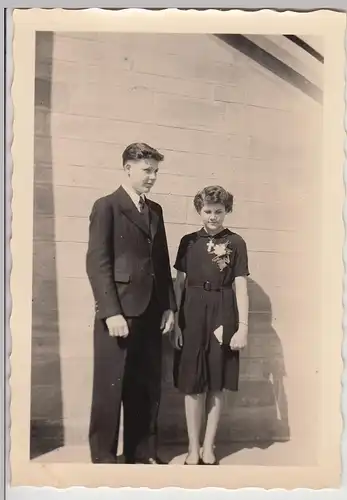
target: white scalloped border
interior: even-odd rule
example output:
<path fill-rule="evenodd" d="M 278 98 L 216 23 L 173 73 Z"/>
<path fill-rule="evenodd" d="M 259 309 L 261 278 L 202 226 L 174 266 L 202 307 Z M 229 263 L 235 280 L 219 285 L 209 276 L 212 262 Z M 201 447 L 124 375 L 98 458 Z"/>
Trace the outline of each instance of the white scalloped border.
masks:
<path fill-rule="evenodd" d="M 13 170 L 12 152 L 13 136 L 13 121 L 14 117 L 11 93 L 14 71 L 12 53 L 13 29 L 12 16 L 14 9 L 7 9 L 6 16 L 6 90 L 6 139 L 5 146 L 6 150 L 5 167 L 5 212 L 6 216 L 5 229 L 5 325 L 5 415 L 6 429 L 5 450 L 6 456 L 4 461 L 6 486 L 11 481 L 10 460 L 11 438 L 11 389 L 10 385 L 11 369 L 11 363 L 10 359 L 12 347 L 10 325 L 10 321 L 12 310 L 12 300 L 10 284 L 10 280 L 12 265 L 11 242 L 11 227 L 12 217 L 11 202 L 13 194 L 11 181 Z M 238 18 L 262 17 L 271 15 L 274 20 L 279 21 L 284 17 L 293 18 L 297 21 L 299 16 L 303 16 L 306 12 L 286 10 L 282 12 L 277 12 L 271 9 L 263 9 L 248 11 L 237 9 L 223 10 L 207 9 L 202 11 L 195 9 L 183 10 L 179 8 L 172 8 L 153 11 L 143 8 L 126 8 L 115 11 L 97 8 L 89 8 L 78 10 L 73 10 L 61 8 L 41 9 L 33 8 L 27 10 L 27 14 L 40 15 L 44 22 L 49 21 L 58 13 L 64 15 L 65 19 L 73 21 L 78 16 L 100 15 L 127 20 L 133 15 L 160 20 L 169 15 L 181 20 L 188 16 L 191 18 L 212 16 L 219 21 L 221 17 Z M 347 384 L 347 272 L 347 196 L 344 205 L 343 216 L 345 231 L 345 239 L 343 251 L 343 259 L 345 268 L 343 302 L 344 308 L 343 323 L 344 337 L 342 349 L 343 366 L 342 385 L 345 393 Z M 176 490 L 181 495 L 196 492 L 204 494 L 221 492 L 231 494 L 236 494 L 236 490 L 230 491 L 220 488 L 206 488 L 202 490 L 184 490 L 172 487 L 164 489 L 168 495 Z M 347 192 L 347 76 L 347 61 L 345 67 L 345 119 L 344 124 L 346 133 L 345 142 L 344 181 L 346 194 Z M 346 444 L 347 440 L 346 418 L 347 414 L 347 399 L 342 393 L 341 402 L 343 425 L 342 443 Z M 281 492 L 289 495 L 289 491 L 282 489 L 265 490 L 261 488 L 243 488 L 241 492 L 276 494 L 276 499 Z M 347 487 L 347 447 L 341 449 L 343 487 Z M 52 487 L 35 488 L 31 487 L 17 487 L 16 490 L 43 490 L 42 494 L 50 492 L 56 494 L 61 491 Z M 114 489 L 106 487 L 95 488 L 99 493 L 104 490 L 105 494 L 115 495 Z M 298 488 L 291 491 L 290 494 L 296 494 L 316 491 L 306 488 Z M 84 491 L 90 488 L 77 486 L 68 488 L 62 491 Z M 310 16 L 332 10 L 327 8 L 310 12 Z M 117 488 L 117 492 L 134 491 L 132 487 Z M 140 493 L 146 491 L 153 491 L 149 488 L 144 487 L 136 489 Z M 347 55 L 347 33 L 345 39 L 345 50 Z M 55 28 L 50 22 L 50 30 Z M 333 491 L 329 489 L 319 491 Z"/>

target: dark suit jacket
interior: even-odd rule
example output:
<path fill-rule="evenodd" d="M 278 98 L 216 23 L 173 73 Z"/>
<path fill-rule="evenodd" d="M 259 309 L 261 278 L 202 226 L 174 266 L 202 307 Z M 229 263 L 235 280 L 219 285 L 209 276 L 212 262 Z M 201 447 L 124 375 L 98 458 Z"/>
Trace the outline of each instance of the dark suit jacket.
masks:
<path fill-rule="evenodd" d="M 86 263 L 87 272 L 95 300 L 97 318 L 104 319 L 121 313 L 126 317 L 135 317 L 141 315 L 146 309 L 149 303 L 154 285 L 157 292 L 157 296 L 163 311 L 169 309 L 177 311 L 171 275 L 167 242 L 161 206 L 147 198 L 151 223 L 148 227 L 129 196 L 121 186 L 113 193 L 99 199 L 95 202 L 90 215 L 89 240 Z"/>

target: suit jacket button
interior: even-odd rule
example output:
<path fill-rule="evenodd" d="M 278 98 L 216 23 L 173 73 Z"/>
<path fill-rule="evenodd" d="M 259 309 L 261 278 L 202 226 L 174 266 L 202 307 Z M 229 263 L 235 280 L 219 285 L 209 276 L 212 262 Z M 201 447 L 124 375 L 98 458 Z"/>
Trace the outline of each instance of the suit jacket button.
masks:
<path fill-rule="evenodd" d="M 147 238 L 148 243 L 151 243 L 151 238 Z"/>

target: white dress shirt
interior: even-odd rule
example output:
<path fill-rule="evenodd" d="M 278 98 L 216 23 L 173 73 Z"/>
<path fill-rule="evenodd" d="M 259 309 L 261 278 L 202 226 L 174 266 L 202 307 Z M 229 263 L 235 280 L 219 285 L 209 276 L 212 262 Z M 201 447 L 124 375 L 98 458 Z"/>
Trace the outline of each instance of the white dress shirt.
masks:
<path fill-rule="evenodd" d="M 126 185 L 127 184 L 122 184 L 123 189 L 125 190 L 130 197 L 134 203 L 139 212 L 141 212 L 140 201 L 140 199 L 141 197 L 144 202 L 146 199 L 144 194 L 142 194 L 140 195 L 134 191 L 131 187 Z"/>

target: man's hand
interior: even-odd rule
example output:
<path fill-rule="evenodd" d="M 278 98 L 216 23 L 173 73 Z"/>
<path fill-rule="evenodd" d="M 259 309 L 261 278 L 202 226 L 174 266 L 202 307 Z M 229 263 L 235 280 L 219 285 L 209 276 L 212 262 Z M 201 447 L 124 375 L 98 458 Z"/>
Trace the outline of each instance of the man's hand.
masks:
<path fill-rule="evenodd" d="M 230 348 L 233 350 L 240 350 L 246 347 L 248 338 L 248 326 L 242 323 L 240 323 L 237 331 L 233 336 L 230 342 Z"/>
<path fill-rule="evenodd" d="M 173 311 L 170 310 L 166 310 L 163 314 L 161 324 L 161 329 L 163 334 L 165 334 L 169 332 L 173 329 L 174 323 L 174 315 Z"/>
<path fill-rule="evenodd" d="M 108 328 L 109 332 L 110 337 L 127 337 L 129 333 L 129 331 L 127 323 L 125 319 L 122 315 L 115 315 L 117 316 L 113 316 L 106 319 L 106 324 Z"/>
<path fill-rule="evenodd" d="M 177 324 L 176 323 L 174 331 L 172 332 L 171 339 L 172 339 L 171 342 L 172 343 L 174 348 L 177 349 L 181 349 L 183 346 L 183 338 L 181 330 Z"/>

